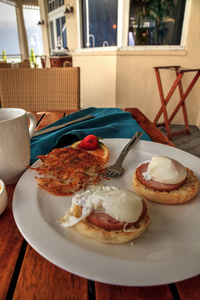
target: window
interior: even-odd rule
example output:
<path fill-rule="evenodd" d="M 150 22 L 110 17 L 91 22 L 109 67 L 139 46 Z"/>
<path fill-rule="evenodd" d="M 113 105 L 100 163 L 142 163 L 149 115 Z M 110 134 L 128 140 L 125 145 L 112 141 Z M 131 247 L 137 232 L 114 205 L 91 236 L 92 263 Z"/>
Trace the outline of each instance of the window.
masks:
<path fill-rule="evenodd" d="M 87 0 L 82 0 L 83 16 L 83 47 L 86 48 L 94 47 L 117 46 L 117 12 L 118 0 L 103 0 L 99 1 Z"/>
<path fill-rule="evenodd" d="M 181 37 L 185 5 L 186 0 L 164 0 L 166 1 L 158 0 L 141 1 L 135 0 L 131 0 L 130 3 L 129 30 L 129 40 L 128 44 L 131 46 L 140 45 L 180 45 L 180 41 Z"/>
<path fill-rule="evenodd" d="M 112 46 L 123 48 L 129 46 L 181 46 L 181 41 L 183 24 L 185 13 L 186 0 L 103 0 L 99 1 L 87 0 L 82 0 L 82 41 L 81 48 L 88 48 Z"/>

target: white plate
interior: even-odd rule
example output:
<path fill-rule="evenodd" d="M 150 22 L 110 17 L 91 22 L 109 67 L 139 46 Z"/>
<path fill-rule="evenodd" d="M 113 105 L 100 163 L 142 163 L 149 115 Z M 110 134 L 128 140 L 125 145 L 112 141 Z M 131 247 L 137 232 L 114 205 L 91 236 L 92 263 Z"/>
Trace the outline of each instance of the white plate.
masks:
<path fill-rule="evenodd" d="M 134 286 L 145 286 L 165 284 L 182 280 L 195 276 L 200 273 L 200 241 L 199 237 L 200 225 L 200 219 L 199 215 L 200 207 L 199 195 L 189 202 L 181 205 L 165 205 L 148 202 L 151 219 L 151 223 L 148 229 L 141 237 L 122 245 L 107 245 L 83 236 L 74 229 L 61 227 L 57 222 L 65 213 L 71 204 L 71 197 L 56 197 L 39 188 L 35 178 L 36 172 L 29 169 L 23 174 L 16 187 L 13 202 L 13 211 L 15 220 L 19 229 L 26 240 L 35 250 L 52 263 L 70 272 L 88 279 L 111 284 Z M 137 145 L 131 149 L 124 162 L 124 166 L 127 170 L 121 179 L 117 178 L 105 181 L 105 185 L 112 185 L 132 190 L 132 180 L 134 171 L 138 164 L 154 156 L 168 156 L 177 160 L 185 166 L 191 168 L 200 181 L 200 159 L 185 152 L 166 145 L 145 141 L 139 141 Z M 108 164 L 113 163 L 121 150 L 129 140 L 126 139 L 105 139 L 105 145 L 109 148 L 110 156 Z M 34 164 L 38 167 L 39 161 Z"/>

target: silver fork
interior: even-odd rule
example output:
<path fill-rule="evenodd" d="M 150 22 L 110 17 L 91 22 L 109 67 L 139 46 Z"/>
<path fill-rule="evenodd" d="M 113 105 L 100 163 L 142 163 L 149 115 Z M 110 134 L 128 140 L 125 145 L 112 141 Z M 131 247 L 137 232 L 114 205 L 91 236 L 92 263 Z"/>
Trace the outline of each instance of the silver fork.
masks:
<path fill-rule="evenodd" d="M 136 144 L 140 138 L 142 136 L 143 132 L 136 132 L 129 142 L 127 144 L 123 149 L 120 154 L 114 165 L 109 166 L 104 174 L 100 174 L 103 176 L 110 177 L 115 177 L 123 175 L 124 171 L 124 169 L 122 166 L 122 164 L 125 158 L 132 146 Z"/>

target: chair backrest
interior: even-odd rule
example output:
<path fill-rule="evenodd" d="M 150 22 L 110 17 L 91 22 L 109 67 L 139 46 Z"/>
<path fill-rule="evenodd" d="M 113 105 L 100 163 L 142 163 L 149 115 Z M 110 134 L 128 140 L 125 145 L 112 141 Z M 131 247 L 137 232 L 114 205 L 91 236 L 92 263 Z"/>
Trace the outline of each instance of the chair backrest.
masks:
<path fill-rule="evenodd" d="M 0 68 L 11 68 L 11 63 L 1 62 L 0 64 Z"/>
<path fill-rule="evenodd" d="M 66 61 L 63 63 L 63 67 L 72 67 L 72 63 L 70 61 Z"/>
<path fill-rule="evenodd" d="M 28 111 L 62 110 L 69 109 L 73 110 L 80 109 L 80 67 L 73 67 L 71 68 L 55 68 L 33 69 L 29 68 L 9 69 L 0 69 L 0 85 L 1 89 L 0 93 L 1 97 L 1 107 L 11 107 L 22 108 Z"/>

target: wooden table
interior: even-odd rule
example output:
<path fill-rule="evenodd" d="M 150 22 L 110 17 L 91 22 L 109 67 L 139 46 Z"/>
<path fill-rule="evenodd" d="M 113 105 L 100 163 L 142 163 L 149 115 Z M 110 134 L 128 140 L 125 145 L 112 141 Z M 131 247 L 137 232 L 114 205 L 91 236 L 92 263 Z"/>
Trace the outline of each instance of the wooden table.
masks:
<path fill-rule="evenodd" d="M 168 285 L 155 286 L 149 287 L 129 287 L 117 286 L 90 281 L 63 270 L 49 262 L 37 253 L 22 237 L 15 223 L 12 212 L 12 199 L 15 185 L 9 185 L 7 189 L 9 200 L 8 206 L 4 212 L 0 217 L 0 299 L 30 299 L 82 299 L 95 299 L 100 300 L 113 299 L 158 300 L 171 300 L 175 299 L 188 300 L 200 300 L 200 278 L 199 276 L 180 282 Z M 155 142 L 158 142 L 174 146 L 138 109 L 125 109 L 131 112 L 133 117 Z M 60 112 L 39 112 L 35 113 L 38 123 L 37 131 L 38 130 L 72 112 L 73 111 Z"/>

